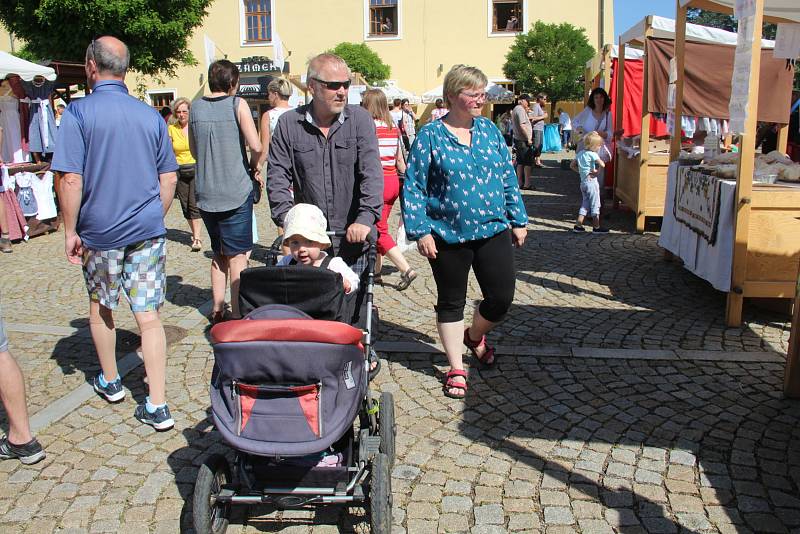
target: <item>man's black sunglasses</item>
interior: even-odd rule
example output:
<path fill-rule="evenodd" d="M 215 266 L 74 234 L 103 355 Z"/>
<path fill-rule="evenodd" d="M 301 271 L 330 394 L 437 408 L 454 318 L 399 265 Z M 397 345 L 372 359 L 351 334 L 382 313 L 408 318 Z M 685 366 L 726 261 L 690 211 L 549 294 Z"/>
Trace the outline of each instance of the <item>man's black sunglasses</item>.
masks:
<path fill-rule="evenodd" d="M 350 80 L 344 81 L 327 81 L 314 77 L 312 79 L 324 85 L 328 89 L 332 91 L 336 91 L 343 87 L 345 90 L 349 89 L 351 82 Z"/>

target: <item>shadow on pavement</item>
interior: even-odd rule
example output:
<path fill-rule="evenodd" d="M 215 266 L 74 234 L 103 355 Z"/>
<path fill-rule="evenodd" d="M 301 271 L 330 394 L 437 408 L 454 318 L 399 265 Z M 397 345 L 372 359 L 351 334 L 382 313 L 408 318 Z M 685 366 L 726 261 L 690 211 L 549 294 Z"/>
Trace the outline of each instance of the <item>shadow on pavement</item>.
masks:
<path fill-rule="evenodd" d="M 473 366 L 459 430 L 463 436 L 525 463 L 536 480 L 526 480 L 512 474 L 511 487 L 535 489 L 551 498 L 569 492 L 572 500 L 598 501 L 613 512 L 620 533 L 659 532 L 697 532 L 712 528 L 703 509 L 715 508 L 715 520 L 739 524 L 744 521 L 756 532 L 781 532 L 800 523 L 800 502 L 797 498 L 800 473 L 800 402 L 782 399 L 779 366 L 770 363 L 771 372 L 760 371 L 759 365 L 680 362 L 644 362 L 596 360 L 528 359 L 499 358 L 497 368 L 477 371 Z M 543 505 L 545 518 L 563 513 L 564 505 Z"/>
<path fill-rule="evenodd" d="M 230 523 L 233 526 L 246 525 L 261 532 L 280 532 L 289 527 L 301 526 L 324 525 L 336 527 L 342 532 L 352 532 L 357 525 L 361 531 L 369 531 L 363 508 L 329 505 L 281 511 L 270 505 L 233 506 Z M 188 445 L 174 451 L 166 460 L 174 474 L 175 481 L 184 504 L 181 513 L 181 533 L 194 533 L 193 522 L 193 500 L 194 484 L 200 467 L 207 458 L 214 454 L 220 454 L 226 457 L 232 468 L 235 456 L 234 449 L 225 444 L 213 425 L 210 407 L 206 409 L 207 418 L 191 428 L 187 428 L 182 431 Z"/>
<path fill-rule="evenodd" d="M 100 370 L 100 366 L 86 319 L 75 319 L 70 322 L 70 326 L 81 329 L 71 335 L 60 338 L 54 347 L 51 358 L 56 361 L 64 375 L 71 375 L 82 371 L 87 382 L 91 382 L 94 377 Z M 140 338 L 138 334 L 128 330 L 117 328 L 115 332 L 117 336 L 116 351 L 118 359 L 137 348 L 140 344 Z"/>

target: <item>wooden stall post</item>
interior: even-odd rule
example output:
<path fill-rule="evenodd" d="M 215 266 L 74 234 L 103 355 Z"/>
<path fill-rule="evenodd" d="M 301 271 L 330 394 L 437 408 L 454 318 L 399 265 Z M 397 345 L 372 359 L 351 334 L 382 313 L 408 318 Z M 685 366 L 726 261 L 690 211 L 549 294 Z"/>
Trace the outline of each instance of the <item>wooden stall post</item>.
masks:
<path fill-rule="evenodd" d="M 731 288 L 727 298 L 726 315 L 726 325 L 737 328 L 741 324 L 744 296 L 744 284 L 747 274 L 748 238 L 751 206 L 755 151 L 755 139 L 757 123 L 757 110 L 759 95 L 759 83 L 764 0 L 755 0 L 755 14 L 753 18 L 753 39 L 750 62 L 749 91 L 745 129 L 741 137 L 741 147 L 739 151 L 734 226 L 734 243 Z"/>
<path fill-rule="evenodd" d="M 784 124 L 779 127 L 778 135 L 777 150 L 785 154 L 787 150 L 788 146 L 789 128 L 789 124 Z"/>
<path fill-rule="evenodd" d="M 626 47 L 620 35 L 618 43 L 618 63 L 617 68 L 618 72 L 616 77 L 617 81 L 616 92 L 613 99 L 615 103 L 615 110 L 614 117 L 615 125 L 614 132 L 619 131 L 623 129 L 623 115 L 624 111 L 623 102 L 623 94 L 625 79 L 625 61 Z M 617 163 L 614 166 L 614 174 L 613 183 L 617 185 L 620 169 L 618 153 L 612 155 Z M 616 190 L 614 193 L 616 200 Z"/>
<path fill-rule="evenodd" d="M 643 72 L 642 106 L 641 113 L 640 170 L 639 168 L 640 177 L 637 192 L 636 233 L 640 233 L 644 232 L 646 213 L 646 201 L 650 146 L 650 123 L 651 115 L 649 111 L 649 87 L 647 41 L 653 34 L 652 23 L 652 16 L 647 16 L 645 23 L 644 41 Z"/>
<path fill-rule="evenodd" d="M 602 61 L 601 66 L 603 74 L 603 86 L 606 91 L 609 92 L 611 91 L 611 73 L 612 51 L 612 45 L 606 44 L 603 49 Z"/>
<path fill-rule="evenodd" d="M 683 102 L 685 67 L 685 54 L 686 28 L 688 7 L 681 5 L 681 0 L 676 0 L 677 10 L 675 50 L 676 66 L 677 73 L 675 93 L 674 122 L 670 150 L 670 162 L 678 160 L 680 155 L 682 139 L 681 119 L 683 114 Z M 665 210 L 671 207 L 665 206 Z"/>
<path fill-rule="evenodd" d="M 800 277 L 799 275 L 797 286 L 788 348 L 784 379 L 784 396 L 791 398 L 800 398 Z"/>

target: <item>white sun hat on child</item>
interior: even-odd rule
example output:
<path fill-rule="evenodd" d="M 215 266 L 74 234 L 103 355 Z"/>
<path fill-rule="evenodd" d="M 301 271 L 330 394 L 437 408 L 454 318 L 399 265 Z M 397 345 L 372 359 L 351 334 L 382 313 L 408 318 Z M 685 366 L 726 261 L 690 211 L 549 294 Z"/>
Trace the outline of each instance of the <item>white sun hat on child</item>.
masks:
<path fill-rule="evenodd" d="M 292 207 L 286 215 L 284 222 L 284 235 L 285 240 L 294 235 L 299 235 L 311 241 L 326 245 L 331 245 L 330 237 L 326 234 L 327 224 L 326 218 L 320 209 L 314 205 L 301 203 Z"/>

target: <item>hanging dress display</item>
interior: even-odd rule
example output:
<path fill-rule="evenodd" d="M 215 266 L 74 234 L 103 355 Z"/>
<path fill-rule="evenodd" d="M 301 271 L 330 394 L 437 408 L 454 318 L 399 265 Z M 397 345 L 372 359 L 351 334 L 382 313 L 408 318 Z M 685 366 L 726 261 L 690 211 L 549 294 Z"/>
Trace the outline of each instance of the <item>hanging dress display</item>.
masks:
<path fill-rule="evenodd" d="M 14 191 L 15 185 L 15 181 L 13 177 L 9 176 L 7 169 L 3 165 L 2 170 L 2 181 L 3 189 L 0 193 L 0 201 L 5 203 L 6 213 L 6 225 L 10 240 L 14 241 L 21 239 L 28 240 L 28 236 L 27 232 L 28 228 L 27 222 L 22 213 L 21 209 Z"/>
<path fill-rule="evenodd" d="M 17 186 L 18 186 L 17 197 L 22 213 L 26 217 L 35 217 L 38 213 L 38 205 L 31 185 L 36 176 L 31 173 L 22 172 L 15 175 Z"/>
<path fill-rule="evenodd" d="M 30 104 L 30 121 L 28 133 L 29 152 L 50 153 L 55 150 L 55 141 L 56 129 L 55 118 L 49 98 L 55 87 L 55 83 L 45 80 L 41 83 L 21 81 L 28 98 L 21 100 Z"/>
<path fill-rule="evenodd" d="M 40 175 L 31 173 L 31 186 L 37 203 L 38 211 L 37 218 L 42 221 L 56 217 L 57 213 L 53 189 L 53 173 L 48 171 Z"/>
<path fill-rule="evenodd" d="M 0 126 L 3 130 L 3 135 L 2 144 L 0 147 L 0 156 L 5 163 L 22 163 L 28 161 L 28 153 L 23 148 L 20 122 L 19 105 L 19 100 L 13 96 L 0 96 Z"/>

